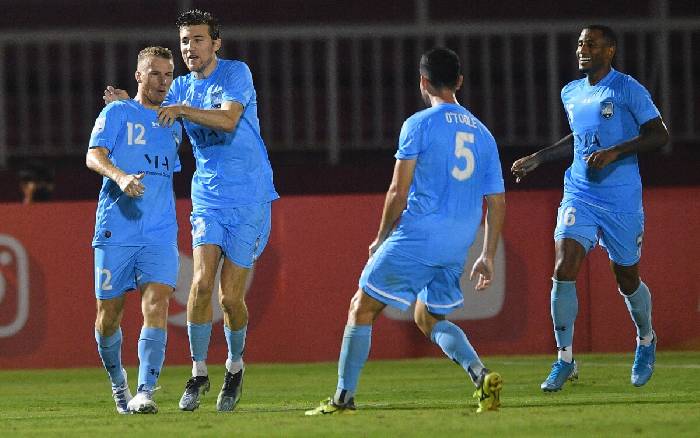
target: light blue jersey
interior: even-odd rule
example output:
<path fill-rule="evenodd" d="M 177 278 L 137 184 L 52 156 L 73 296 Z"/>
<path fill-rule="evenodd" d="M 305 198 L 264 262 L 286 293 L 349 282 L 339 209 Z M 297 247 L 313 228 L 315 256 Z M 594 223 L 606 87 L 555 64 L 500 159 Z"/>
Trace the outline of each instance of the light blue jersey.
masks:
<path fill-rule="evenodd" d="M 132 198 L 123 193 L 116 183 L 108 178 L 104 178 L 98 201 L 93 247 L 104 245 L 129 246 L 158 245 L 177 245 L 177 227 L 173 186 L 173 173 L 181 170 L 177 151 L 182 138 L 182 128 L 178 123 L 169 128 L 158 125 L 156 111 L 146 108 L 134 100 L 124 100 L 111 103 L 104 108 L 96 120 L 89 142 L 89 147 L 105 147 L 109 152 L 109 157 L 113 164 L 128 174 L 145 173 L 142 183 L 146 187 L 142 198 Z"/>
<path fill-rule="evenodd" d="M 184 125 L 192 144 L 196 163 L 196 170 L 193 176 L 191 196 L 194 210 L 230 208 L 253 204 L 263 204 L 278 198 L 273 183 L 273 177 L 265 146 L 260 134 L 256 95 L 250 70 L 244 62 L 218 59 L 216 68 L 207 79 L 196 79 L 193 73 L 175 78 L 163 105 L 183 104 L 202 109 L 220 108 L 224 101 L 240 102 L 244 110 L 237 127 L 230 133 L 214 130 L 183 119 Z"/>
<path fill-rule="evenodd" d="M 609 211 L 629 213 L 642 211 L 641 181 L 636 153 L 627 155 L 601 169 L 589 168 L 584 157 L 598 150 L 608 148 L 629 140 L 639 135 L 640 126 L 660 115 L 647 90 L 632 77 L 612 69 L 602 80 L 593 86 L 589 85 L 587 77 L 568 83 L 561 91 L 561 98 L 573 133 L 574 145 L 574 158 L 571 167 L 566 171 L 564 181 L 564 198 L 574 198 Z"/>
<path fill-rule="evenodd" d="M 405 121 L 400 134 L 398 150 L 395 155 L 397 159 L 416 159 L 417 163 L 407 202 L 397 227 L 389 238 L 396 251 L 431 266 L 442 266 L 462 270 L 469 247 L 472 243 L 482 218 L 483 195 L 504 193 L 504 185 L 496 142 L 490 132 L 479 120 L 463 107 L 457 104 L 443 104 L 418 112 Z"/>

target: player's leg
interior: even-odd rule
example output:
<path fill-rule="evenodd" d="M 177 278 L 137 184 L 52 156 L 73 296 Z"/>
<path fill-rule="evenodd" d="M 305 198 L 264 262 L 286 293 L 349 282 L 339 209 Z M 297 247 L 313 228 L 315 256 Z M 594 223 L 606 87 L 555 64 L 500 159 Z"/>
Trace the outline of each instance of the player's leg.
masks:
<path fill-rule="evenodd" d="M 232 411 L 239 401 L 242 394 L 242 387 L 244 371 L 243 355 L 247 331 L 248 313 L 245 301 L 246 285 L 251 269 L 238 266 L 225 257 L 222 268 L 219 295 L 219 302 L 223 312 L 224 320 L 224 332 L 228 348 L 228 356 L 226 362 L 226 369 L 223 386 L 217 399 L 217 411 Z"/>
<path fill-rule="evenodd" d="M 351 300 L 348 313 L 348 317 L 343 337 L 338 367 L 338 381 L 335 394 L 322 402 L 319 406 L 304 413 L 310 415 L 349 413 L 355 410 L 354 398 L 361 371 L 369 355 L 373 323 L 386 305 L 390 305 L 404 311 L 409 309 L 417 294 L 428 282 L 432 269 L 391 250 L 398 245 L 389 237 L 368 261 L 360 277 L 359 288 Z"/>
<path fill-rule="evenodd" d="M 228 348 L 228 353 L 224 383 L 217 399 L 217 411 L 232 411 L 241 399 L 245 369 L 243 359 L 248 321 L 248 312 L 245 300 L 247 282 L 255 262 L 262 253 L 268 242 L 271 226 L 271 203 L 265 203 L 224 210 L 221 210 L 220 221 L 225 230 L 223 250 L 225 256 L 222 268 L 219 295 L 219 301 L 224 317 L 224 330 Z"/>
<path fill-rule="evenodd" d="M 327 399 L 323 400 L 317 408 L 306 411 L 305 415 L 315 415 L 352 413 L 355 409 L 354 398 L 361 372 L 367 360 L 370 351 L 371 343 L 372 325 L 386 305 L 369 295 L 359 288 L 351 300 L 348 313 L 348 318 L 344 331 L 338 365 L 338 381 L 335 394 Z"/>
<path fill-rule="evenodd" d="M 212 327 L 213 311 L 211 305 L 211 298 L 221 255 L 221 249 L 217 244 L 203 244 L 193 247 L 193 278 L 187 305 L 187 325 L 191 356 L 193 364 L 192 369 L 192 376 L 187 383 L 179 404 L 180 410 L 193 411 L 199 407 L 200 399 L 210 388 L 210 384 L 206 362 Z M 197 238 L 193 237 L 193 246 Z"/>
<path fill-rule="evenodd" d="M 558 211 L 556 228 L 554 233 L 555 245 L 555 263 L 550 296 L 550 307 L 558 355 L 557 361 L 553 364 L 549 375 L 541 385 L 541 389 L 548 392 L 560 390 L 567 379 L 575 379 L 577 375 L 577 365 L 573 358 L 573 341 L 575 320 L 578 312 L 578 303 L 576 291 L 576 279 L 583 261 L 588 251 L 595 246 L 598 236 L 598 230 L 597 219 L 591 207 L 574 199 L 562 200 Z"/>
<path fill-rule="evenodd" d="M 118 247 L 96 247 L 94 252 L 96 276 L 95 281 L 96 305 L 95 337 L 99 354 L 111 382 L 112 394 L 115 401 L 117 412 L 123 414 L 128 413 L 127 406 L 132 397 L 128 387 L 127 375 L 122 365 L 121 358 L 122 333 L 120 325 L 122 318 L 126 291 L 136 287 L 133 277 L 132 251 L 128 248 Z"/>
<path fill-rule="evenodd" d="M 651 377 L 654 371 L 656 346 L 657 340 L 652 325 L 652 303 L 650 289 L 641 279 L 639 273 L 639 262 L 641 255 L 642 238 L 644 219 L 643 213 L 622 214 L 605 212 L 601 242 L 608 252 L 612 270 L 615 276 L 619 292 L 623 297 L 637 331 L 637 344 L 634 363 L 631 374 L 631 383 L 636 386 L 643 386 Z"/>
<path fill-rule="evenodd" d="M 500 375 L 485 368 L 477 353 L 460 327 L 446 319 L 446 315 L 458 308 L 463 306 L 464 300 L 460 286 L 461 269 L 435 268 L 435 276 L 426 287 L 419 293 L 414 312 L 414 320 L 423 334 L 440 347 L 448 358 L 462 367 L 476 387 L 474 395 L 477 399 L 479 404 L 478 412 L 489 410 L 497 410 L 500 405 L 500 392 L 504 383 Z"/>

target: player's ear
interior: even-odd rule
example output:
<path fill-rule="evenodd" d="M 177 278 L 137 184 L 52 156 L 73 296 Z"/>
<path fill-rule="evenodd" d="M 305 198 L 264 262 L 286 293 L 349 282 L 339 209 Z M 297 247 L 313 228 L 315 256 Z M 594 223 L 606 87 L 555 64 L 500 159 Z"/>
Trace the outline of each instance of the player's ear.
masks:
<path fill-rule="evenodd" d="M 213 40 L 213 44 L 214 52 L 216 52 L 221 48 L 222 44 L 222 40 L 220 38 L 218 39 Z"/>
<path fill-rule="evenodd" d="M 455 91 L 460 90 L 463 84 L 463 75 L 459 75 L 458 79 L 456 84 Z"/>
<path fill-rule="evenodd" d="M 138 84 L 142 82 L 142 79 L 141 72 L 137 70 L 136 72 L 135 70 L 135 78 Z"/>

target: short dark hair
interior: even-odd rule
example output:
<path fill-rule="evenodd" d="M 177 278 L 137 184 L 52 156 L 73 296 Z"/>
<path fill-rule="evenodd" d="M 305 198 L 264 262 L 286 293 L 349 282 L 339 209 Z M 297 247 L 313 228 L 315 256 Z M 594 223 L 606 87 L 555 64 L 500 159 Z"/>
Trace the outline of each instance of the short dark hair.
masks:
<path fill-rule="evenodd" d="M 447 88 L 452 89 L 456 88 L 460 73 L 461 68 L 459 58 L 455 52 L 446 48 L 438 47 L 425 52 L 422 56 L 420 62 L 420 71 L 421 75 L 425 76 L 432 85 L 437 88 Z"/>
<path fill-rule="evenodd" d="M 209 35 L 214 40 L 220 39 L 220 32 L 219 23 L 215 16 L 212 13 L 198 9 L 193 9 L 191 10 L 180 13 L 176 20 L 176 24 L 178 28 L 196 25 L 201 25 L 206 24 L 209 29 Z"/>
<path fill-rule="evenodd" d="M 614 31 L 610 27 L 603 25 L 596 24 L 592 24 L 585 27 L 584 29 L 600 31 L 603 37 L 606 41 L 609 46 L 613 47 L 617 47 L 617 37 Z"/>

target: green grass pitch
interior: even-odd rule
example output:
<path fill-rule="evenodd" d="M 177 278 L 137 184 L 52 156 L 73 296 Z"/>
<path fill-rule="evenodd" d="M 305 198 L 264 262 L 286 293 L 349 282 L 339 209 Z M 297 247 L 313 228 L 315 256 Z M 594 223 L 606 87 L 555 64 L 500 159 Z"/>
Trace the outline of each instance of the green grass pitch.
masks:
<path fill-rule="evenodd" d="M 700 352 L 663 352 L 658 355 L 655 375 L 645 387 L 635 389 L 628 381 L 633 354 L 579 355 L 580 380 L 566 385 L 562 392 L 543 394 L 538 387 L 549 371 L 552 358 L 543 356 L 484 357 L 486 365 L 502 374 L 505 380 L 501 411 L 476 415 L 472 386 L 461 369 L 446 359 L 429 359 L 368 362 L 363 373 L 357 398 L 358 411 L 354 415 L 305 417 L 303 412 L 333 392 L 336 381 L 336 364 L 248 364 L 242 400 L 234 413 L 219 414 L 215 410 L 216 397 L 223 378 L 223 366 L 210 364 L 212 391 L 204 397 L 201 408 L 192 413 L 178 411 L 177 404 L 189 372 L 189 367 L 165 367 L 159 383 L 162 387 L 155 397 L 161 411 L 156 415 L 120 416 L 115 412 L 106 375 L 102 369 L 36 370 L 0 371 L 0 436 L 169 436 L 431 436 L 496 436 L 617 437 L 700 436 Z M 136 368 L 128 368 L 132 390 L 136 382 Z"/>

